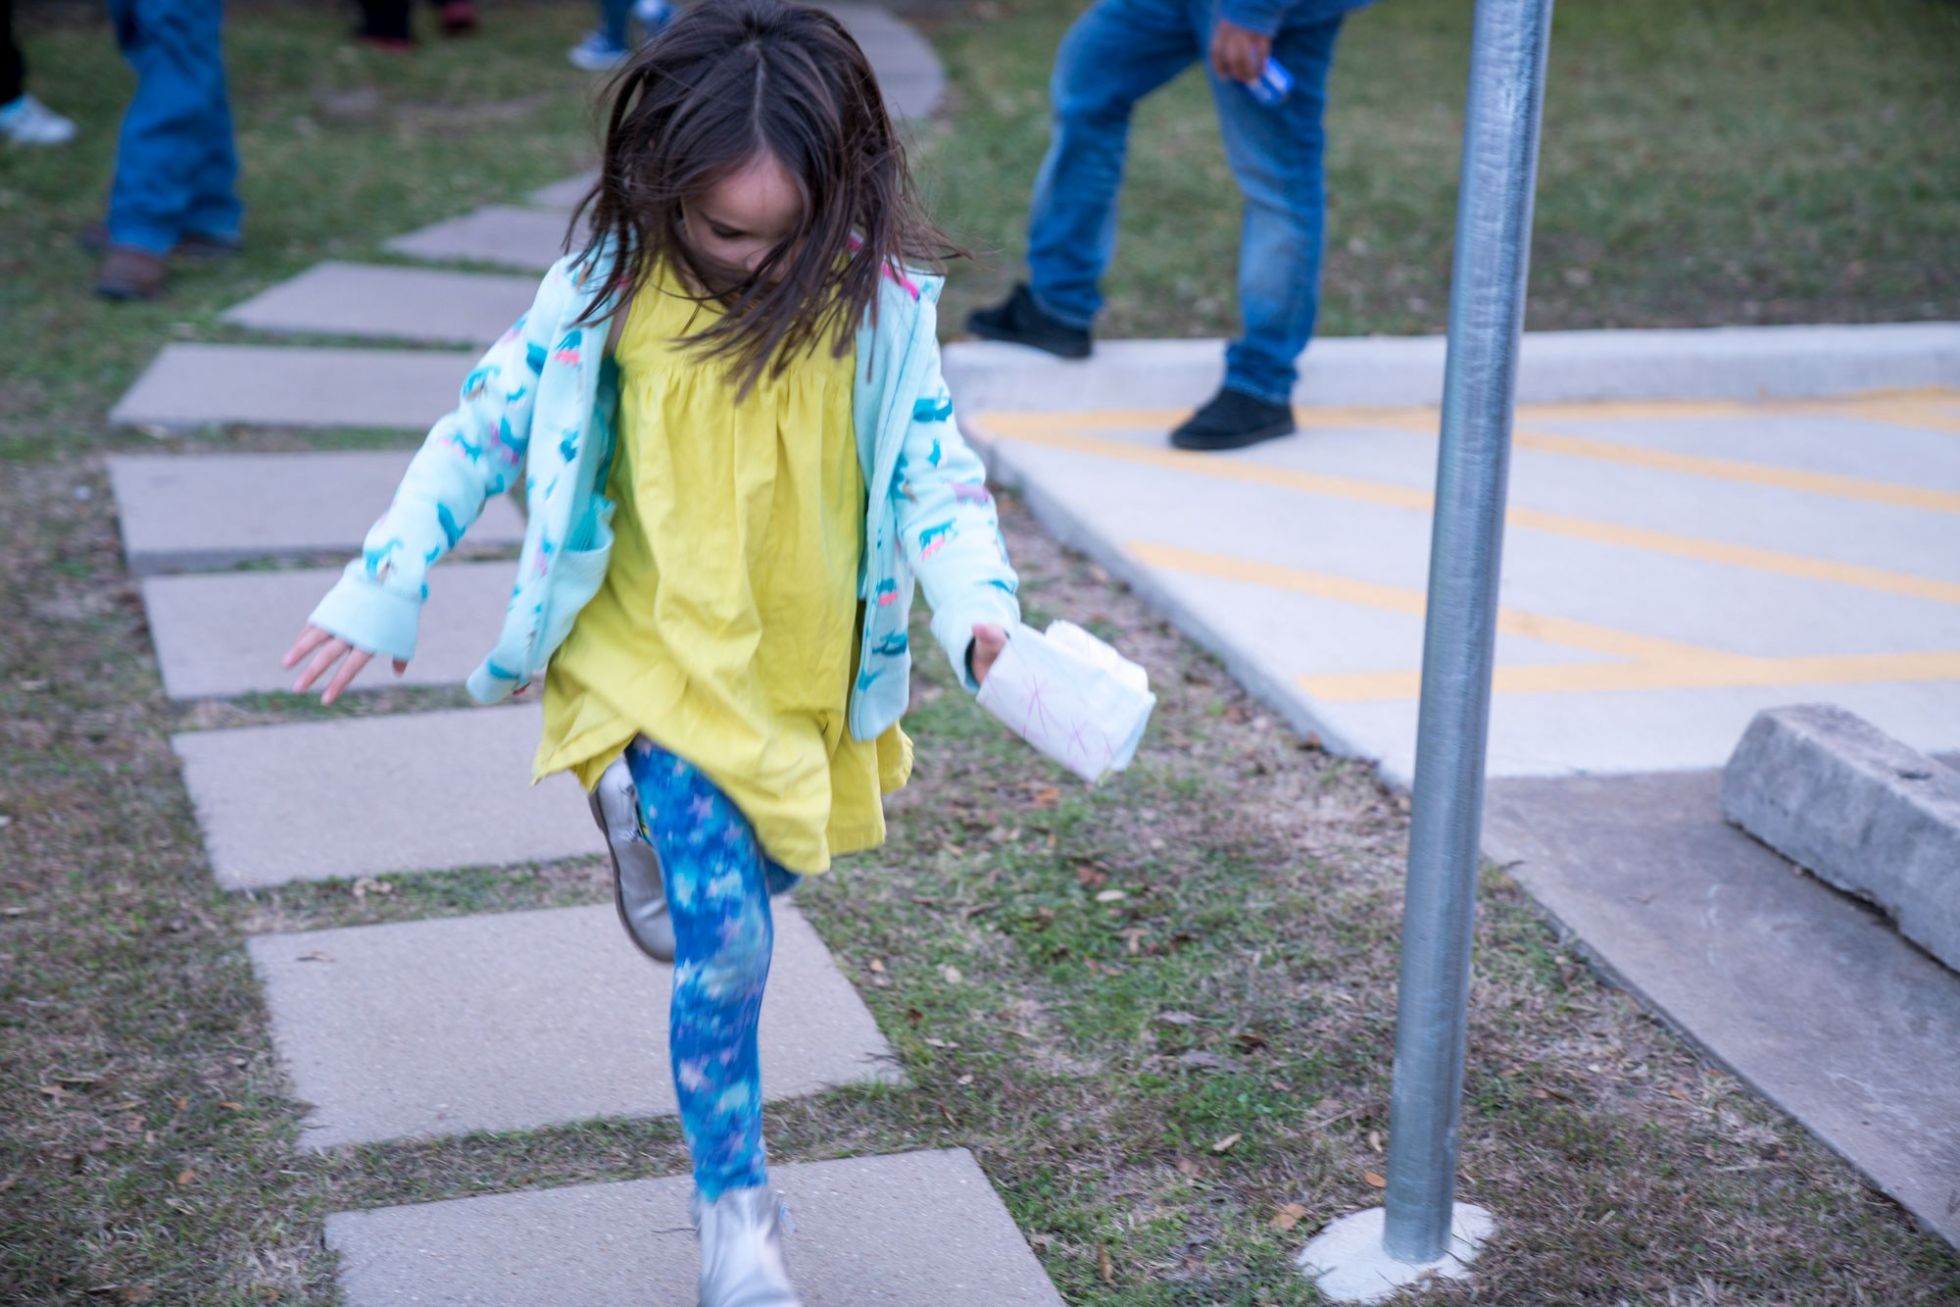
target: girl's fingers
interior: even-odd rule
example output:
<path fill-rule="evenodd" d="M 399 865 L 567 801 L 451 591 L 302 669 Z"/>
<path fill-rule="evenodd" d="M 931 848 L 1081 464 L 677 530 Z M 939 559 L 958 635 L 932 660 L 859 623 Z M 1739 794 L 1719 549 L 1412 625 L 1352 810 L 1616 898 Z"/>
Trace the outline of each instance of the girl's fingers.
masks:
<path fill-rule="evenodd" d="M 308 624 L 302 629 L 292 646 L 282 659 L 282 667 L 290 669 L 322 643 L 332 637 L 325 631 Z"/>
<path fill-rule="evenodd" d="M 322 695 L 321 701 L 323 705 L 329 705 L 335 701 L 347 686 L 371 659 L 372 655 L 364 651 L 351 650 Z"/>
<path fill-rule="evenodd" d="M 330 637 L 320 648 L 293 686 L 295 693 L 306 693 L 317 679 L 328 670 L 337 659 L 349 652 L 351 647 L 344 641 Z"/>

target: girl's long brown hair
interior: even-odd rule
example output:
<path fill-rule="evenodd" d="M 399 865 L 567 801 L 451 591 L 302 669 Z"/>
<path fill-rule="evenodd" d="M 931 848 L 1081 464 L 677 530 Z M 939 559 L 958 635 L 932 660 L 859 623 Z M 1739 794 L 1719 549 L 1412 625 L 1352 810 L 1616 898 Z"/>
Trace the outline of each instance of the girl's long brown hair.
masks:
<path fill-rule="evenodd" d="M 838 357 L 849 349 L 857 323 L 875 312 L 881 276 L 908 265 L 937 267 L 962 253 L 925 216 L 871 67 L 856 42 L 830 13 L 788 0 L 701 0 L 640 51 L 612 83 L 601 176 L 574 214 L 568 245 L 588 218 L 590 234 L 581 258 L 600 267 L 583 321 L 595 322 L 614 288 L 634 284 L 663 258 L 672 260 L 726 310 L 709 328 L 687 338 L 705 360 L 722 360 L 744 393 L 766 370 L 777 373 L 807 349 L 827 340 Z M 800 225 L 749 275 L 730 285 L 725 270 L 703 266 L 682 237 L 682 207 L 765 151 L 774 157 L 798 184 L 803 203 Z"/>

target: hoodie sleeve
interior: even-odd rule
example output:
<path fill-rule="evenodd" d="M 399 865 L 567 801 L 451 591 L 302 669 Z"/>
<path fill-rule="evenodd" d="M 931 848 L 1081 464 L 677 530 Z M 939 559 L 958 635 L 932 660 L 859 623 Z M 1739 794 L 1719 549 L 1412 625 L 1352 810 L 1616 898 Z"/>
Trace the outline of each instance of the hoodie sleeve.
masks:
<path fill-rule="evenodd" d="M 931 630 L 969 692 L 979 689 L 966 666 L 975 623 L 992 623 L 1010 627 L 1019 621 L 1018 580 L 1009 561 L 982 462 L 961 437 L 939 363 L 934 307 L 923 304 L 918 342 L 933 352 L 914 403 L 892 491 L 897 500 L 900 544 L 932 611 Z"/>
<path fill-rule="evenodd" d="M 562 264 L 547 274 L 531 307 L 482 358 L 463 382 L 457 407 L 438 421 L 411 462 L 390 506 L 365 536 L 362 556 L 351 563 L 308 620 L 360 649 L 406 661 L 414 655 L 421 606 L 428 596 L 428 569 L 457 545 L 491 496 L 504 492 L 521 477 L 539 379 L 546 364 L 552 333 L 573 290 Z"/>
<path fill-rule="evenodd" d="M 1219 0 L 1219 17 L 1234 24 L 1268 37 L 1276 33 L 1286 12 L 1290 6 L 1290 0 Z"/>

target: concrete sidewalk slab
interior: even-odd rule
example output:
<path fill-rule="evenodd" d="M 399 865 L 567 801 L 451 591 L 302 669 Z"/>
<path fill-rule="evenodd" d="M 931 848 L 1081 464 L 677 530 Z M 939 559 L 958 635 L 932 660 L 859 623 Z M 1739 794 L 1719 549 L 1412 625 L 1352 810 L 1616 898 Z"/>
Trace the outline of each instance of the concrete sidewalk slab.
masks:
<path fill-rule="evenodd" d="M 1491 782 L 1487 796 L 1483 847 L 1558 921 L 1574 932 L 1609 973 L 1771 1101 L 1789 1113 L 1945 1239 L 1960 1244 L 1960 1012 L 1960 978 L 1914 948 L 1872 912 L 1808 877 L 1721 818 L 1719 771 L 1659 775 Z"/>
<path fill-rule="evenodd" d="M 507 205 L 490 205 L 458 218 L 446 220 L 386 242 L 385 248 L 392 252 L 428 260 L 478 263 L 542 273 L 565 252 L 568 216 L 563 212 Z"/>
<path fill-rule="evenodd" d="M 109 414 L 114 424 L 173 428 L 225 424 L 311 428 L 332 427 L 425 429 L 456 404 L 461 382 L 475 362 L 476 354 L 439 351 L 189 344 L 167 345 Z"/>
<path fill-rule="evenodd" d="M 413 454 L 406 451 L 110 456 L 106 461 L 120 521 L 126 560 L 133 575 L 144 576 L 173 571 L 218 568 L 245 561 L 328 555 L 355 556 L 369 527 L 385 511 Z M 483 514 L 470 528 L 462 549 L 509 549 L 521 544 L 525 524 L 513 504 L 503 495 L 485 503 Z"/>
<path fill-rule="evenodd" d="M 532 788 L 529 767 L 541 731 L 538 709 L 524 705 L 186 733 L 173 737 L 217 881 L 230 889 L 404 871 L 521 863 L 603 853 L 603 844 L 577 783 L 562 774 Z"/>
<path fill-rule="evenodd" d="M 534 278 L 327 261 L 224 312 L 225 321 L 264 331 L 371 337 L 437 344 L 484 345 L 496 339 L 531 305 L 538 286 Z"/>
<path fill-rule="evenodd" d="M 1770 396 L 1813 396 L 1871 390 L 1960 385 L 1960 322 L 1525 333 L 1516 384 L 1518 403 L 1669 398 L 1761 399 Z M 1223 340 L 1099 341 L 1092 361 L 1067 362 L 1021 346 L 964 340 L 945 349 L 945 373 L 962 410 L 1066 411 L 1111 408 L 1190 408 L 1210 397 L 1223 379 Z M 1437 405 L 1441 399 L 1446 340 L 1436 337 L 1323 337 L 1314 341 L 1304 359 L 1295 405 Z"/>
<path fill-rule="evenodd" d="M 288 572 L 238 572 L 196 576 L 152 577 L 141 582 L 145 611 L 167 694 L 177 700 L 290 690 L 295 673 L 282 668 L 278 661 L 322 596 L 340 577 L 340 569 L 308 569 Z M 460 685 L 497 640 L 516 565 L 507 561 L 443 564 L 432 575 L 414 660 L 399 678 L 389 669 L 372 669 L 352 684 L 353 691 L 399 685 Z"/>
<path fill-rule="evenodd" d="M 599 1307 L 693 1304 L 699 1263 L 688 1212 L 691 1180 L 674 1178 L 534 1191 L 330 1215 L 325 1238 L 341 1258 L 341 1287 L 348 1307 L 534 1307 L 546 1303 Z M 798 1230 L 787 1239 L 788 1262 L 807 1307 L 1059 1307 L 1063 1302 L 970 1152 L 954 1149 L 771 1167 L 771 1183 L 785 1193 Z"/>
<path fill-rule="evenodd" d="M 315 1150 L 373 1141 L 541 1127 L 597 1117 L 650 1117 L 677 1113 L 666 1035 L 672 968 L 653 964 L 630 945 L 610 905 L 447 918 L 258 937 L 248 942 L 254 967 L 267 996 L 274 1038 L 297 1098 L 312 1105 L 302 1127 L 301 1146 Z M 767 1100 L 801 1097 L 844 1084 L 896 1080 L 894 1057 L 861 998 L 833 964 L 820 939 L 788 901 L 776 901 L 777 945 L 761 1023 L 762 1080 Z"/>
<path fill-rule="evenodd" d="M 1653 770 L 1719 766 L 1756 710 L 1801 697 L 1838 699 L 1922 750 L 1952 747 L 1960 732 L 1960 514 L 1876 504 L 1865 500 L 1520 447 L 1514 459 L 1490 758 L 1493 776 Z M 1318 732 L 1332 747 L 1377 759 L 1392 781 L 1412 776 L 1435 439 L 1404 430 L 1313 424 L 1302 436 L 1226 457 L 1176 454 L 1126 410 L 1019 422 L 984 412 L 969 421 L 988 433 L 996 477 L 1020 487 L 1049 531 L 1102 561 L 1207 646 L 1299 730 Z M 1911 463 L 1912 441 L 1892 444 L 1876 429 L 1865 443 L 1866 458 L 1907 483 L 1940 470 Z M 1648 419 L 1620 423 L 1636 438 Z"/>

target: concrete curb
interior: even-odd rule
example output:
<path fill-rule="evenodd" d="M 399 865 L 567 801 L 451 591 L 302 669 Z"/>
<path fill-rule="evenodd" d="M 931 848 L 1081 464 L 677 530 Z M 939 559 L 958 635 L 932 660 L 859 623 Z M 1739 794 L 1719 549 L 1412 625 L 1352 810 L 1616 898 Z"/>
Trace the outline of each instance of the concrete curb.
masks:
<path fill-rule="evenodd" d="M 1872 325 L 1633 330 L 1526 333 L 1521 352 L 1517 399 L 1521 404 L 1647 399 L 1759 400 L 1960 384 L 1960 321 Z M 1198 339 L 1113 341 L 1100 344 L 1092 361 L 1070 363 L 1024 347 L 967 340 L 945 347 L 945 369 L 957 401 L 966 412 L 1191 407 L 1211 396 L 1222 379 L 1224 341 Z M 1446 341 L 1442 336 L 1323 338 L 1312 343 L 1293 400 L 1298 405 L 1434 405 L 1441 401 Z"/>

